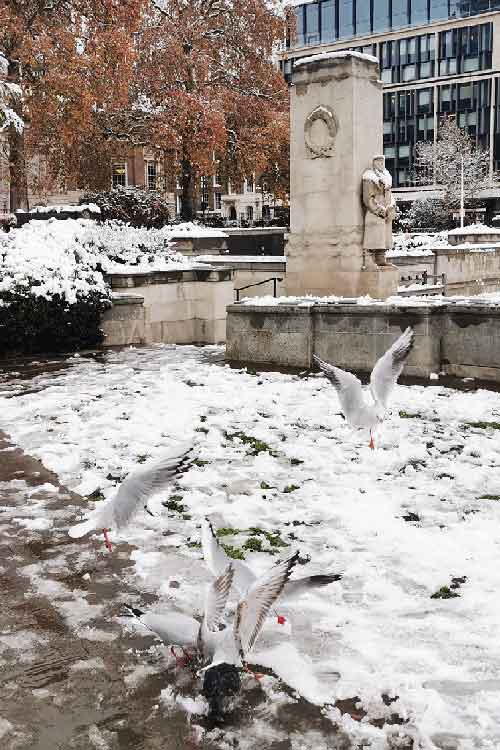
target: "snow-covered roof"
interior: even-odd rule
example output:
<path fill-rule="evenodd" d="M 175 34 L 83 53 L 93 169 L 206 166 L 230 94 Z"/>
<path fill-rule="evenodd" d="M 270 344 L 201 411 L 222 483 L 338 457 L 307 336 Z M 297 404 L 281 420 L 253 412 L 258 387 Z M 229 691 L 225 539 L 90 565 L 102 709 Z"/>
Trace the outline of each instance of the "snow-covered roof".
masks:
<path fill-rule="evenodd" d="M 378 60 L 375 56 L 363 53 L 353 50 L 347 50 L 345 51 L 338 51 L 321 53 L 299 59 L 294 62 L 294 68 L 309 63 L 332 59 L 347 59 L 352 57 L 366 61 L 373 62 L 378 64 Z"/>

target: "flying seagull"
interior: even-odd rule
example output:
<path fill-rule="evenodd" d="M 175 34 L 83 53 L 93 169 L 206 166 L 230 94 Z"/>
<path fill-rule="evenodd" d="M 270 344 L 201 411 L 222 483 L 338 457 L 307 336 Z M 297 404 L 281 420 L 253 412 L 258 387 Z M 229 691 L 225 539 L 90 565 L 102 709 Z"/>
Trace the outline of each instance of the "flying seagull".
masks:
<path fill-rule="evenodd" d="M 207 517 L 202 522 L 202 530 L 201 537 L 204 560 L 213 576 L 220 576 L 230 563 L 234 569 L 233 585 L 241 597 L 257 580 L 257 575 L 243 561 L 230 559 L 221 545 L 212 524 Z M 341 579 L 342 574 L 318 574 L 291 580 L 287 580 L 279 597 L 280 601 L 291 601 L 310 591 L 330 584 Z M 284 624 L 286 618 L 277 614 L 279 624 Z"/>
<path fill-rule="evenodd" d="M 68 533 L 71 538 L 79 538 L 97 530 L 102 530 L 107 548 L 111 552 L 111 546 L 108 535 L 110 529 L 119 530 L 127 526 L 141 507 L 147 508 L 147 499 L 168 484 L 180 469 L 189 463 L 193 442 L 178 444 L 160 458 L 148 462 L 127 476 L 120 486 L 113 499 L 105 503 L 92 512 L 87 520 L 70 528 Z"/>
<path fill-rule="evenodd" d="M 337 392 L 344 417 L 351 426 L 357 428 L 368 428 L 370 432 L 370 440 L 369 447 L 374 450 L 373 430 L 383 421 L 388 405 L 389 396 L 403 369 L 414 344 L 414 330 L 409 326 L 388 350 L 376 363 L 371 374 L 369 390 L 370 396 L 369 401 L 365 397 L 361 382 L 355 375 L 325 362 L 314 354 L 313 359 L 334 386 Z"/>
<path fill-rule="evenodd" d="M 221 717 L 226 699 L 240 690 L 239 669 L 245 668 L 247 656 L 255 645 L 270 609 L 281 593 L 298 558 L 298 551 L 292 557 L 277 563 L 261 577 L 256 579 L 238 603 L 233 623 L 226 626 L 224 622 L 224 613 L 235 572 L 232 561 L 225 569 L 207 588 L 203 618 L 200 624 L 195 618 L 179 613 L 155 614 L 128 607 L 130 613 L 169 646 L 177 645 L 194 653 L 195 661 L 203 666 L 199 673 L 204 675 L 203 692 L 209 702 L 211 715 Z"/>

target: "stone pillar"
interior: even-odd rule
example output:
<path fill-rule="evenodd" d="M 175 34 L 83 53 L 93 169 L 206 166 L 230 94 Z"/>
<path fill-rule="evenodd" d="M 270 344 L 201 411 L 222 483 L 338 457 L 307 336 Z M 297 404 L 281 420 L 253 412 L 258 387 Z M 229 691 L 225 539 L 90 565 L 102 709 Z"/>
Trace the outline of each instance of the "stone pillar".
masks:
<path fill-rule="evenodd" d="M 382 85 L 376 59 L 358 52 L 318 54 L 297 65 L 293 74 L 291 92 L 291 225 L 286 251 L 287 259 L 286 287 L 288 295 L 321 295 L 358 296 L 368 294 L 374 298 L 384 299 L 397 291 L 399 272 L 393 265 L 378 266 L 371 255 L 363 250 L 364 212 L 362 201 L 362 179 L 364 171 L 371 166 L 374 155 L 382 153 L 383 139 Z"/>

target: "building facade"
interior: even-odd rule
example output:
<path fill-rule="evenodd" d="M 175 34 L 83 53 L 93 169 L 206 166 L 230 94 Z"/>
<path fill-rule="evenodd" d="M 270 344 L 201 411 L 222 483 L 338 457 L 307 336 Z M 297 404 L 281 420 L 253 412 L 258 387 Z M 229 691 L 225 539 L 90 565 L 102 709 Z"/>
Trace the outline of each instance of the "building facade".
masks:
<path fill-rule="evenodd" d="M 285 77 L 290 78 L 295 59 L 317 53 L 353 49 L 376 56 L 379 60 L 381 77 L 384 84 L 383 103 L 384 151 L 387 165 L 400 198 L 414 196 L 415 188 L 412 182 L 414 144 L 418 141 L 436 139 L 440 117 L 455 116 L 459 126 L 465 128 L 478 145 L 488 150 L 490 157 L 490 172 L 500 171 L 500 0 L 313 0 L 309 2 L 294 2 L 295 27 L 281 56 L 280 64 Z M 495 198 L 494 188 L 490 197 Z"/>

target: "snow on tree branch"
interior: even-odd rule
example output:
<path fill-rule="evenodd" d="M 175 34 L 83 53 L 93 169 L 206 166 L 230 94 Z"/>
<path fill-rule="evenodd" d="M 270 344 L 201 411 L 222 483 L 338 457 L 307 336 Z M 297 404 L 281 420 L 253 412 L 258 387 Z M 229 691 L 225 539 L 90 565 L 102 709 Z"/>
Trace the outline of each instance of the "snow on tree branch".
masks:
<path fill-rule="evenodd" d="M 15 111 L 12 106 L 15 102 L 20 100 L 22 92 L 20 87 L 16 84 L 4 81 L 0 81 L 0 133 L 12 127 L 19 133 L 22 133 L 24 129 L 24 122 L 20 116 Z"/>

